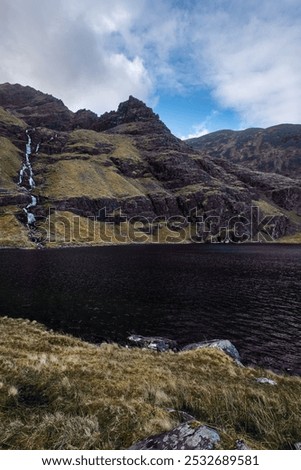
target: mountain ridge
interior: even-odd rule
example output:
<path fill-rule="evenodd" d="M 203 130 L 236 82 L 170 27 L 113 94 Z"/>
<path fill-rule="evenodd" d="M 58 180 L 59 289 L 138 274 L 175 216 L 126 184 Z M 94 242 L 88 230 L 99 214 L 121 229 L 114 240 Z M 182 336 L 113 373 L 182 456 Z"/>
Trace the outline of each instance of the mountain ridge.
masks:
<path fill-rule="evenodd" d="M 276 173 L 296 179 L 301 179 L 301 124 L 280 124 L 266 128 L 252 128 L 240 131 L 224 130 L 217 131 L 198 138 L 189 139 L 185 142 L 194 148 L 213 158 L 224 158 L 234 163 L 243 164 L 253 170 Z"/>
<path fill-rule="evenodd" d="M 103 235 L 106 219 L 103 210 L 110 214 L 113 228 L 120 228 L 120 217 L 126 217 L 127 235 L 121 242 L 139 242 L 146 234 L 150 238 L 157 233 L 157 242 L 162 240 L 163 235 L 175 242 L 191 241 L 187 235 L 188 226 L 192 221 L 194 238 L 206 241 L 246 241 L 244 235 L 251 237 L 253 228 L 242 224 L 229 227 L 229 221 L 235 217 L 246 217 L 252 227 L 252 205 L 256 205 L 261 218 L 270 213 L 274 217 L 271 237 L 276 239 L 297 232 L 301 223 L 301 202 L 300 188 L 296 180 L 280 175 L 254 171 L 220 158 L 214 158 L 203 151 L 195 150 L 173 135 L 156 114 L 141 101 L 131 96 L 114 111 L 98 116 L 90 111 L 81 110 L 76 113 L 69 111 L 62 101 L 28 87 L 5 84 L 0 86 L 0 159 L 2 174 L 0 181 L 0 246 L 66 246 L 65 234 L 59 227 L 62 220 L 69 231 L 69 244 L 104 244 L 102 236 L 93 237 L 90 232 L 95 230 Z M 82 237 L 75 233 L 75 219 L 87 225 L 88 236 Z M 33 189 L 29 183 L 31 168 L 35 185 Z M 131 218 L 140 219 L 138 230 Z M 202 231 L 197 224 L 202 219 Z M 133 230 L 138 236 L 133 240 Z M 121 241 L 113 237 L 116 244 Z M 94 225 L 90 223 L 94 217 Z"/>

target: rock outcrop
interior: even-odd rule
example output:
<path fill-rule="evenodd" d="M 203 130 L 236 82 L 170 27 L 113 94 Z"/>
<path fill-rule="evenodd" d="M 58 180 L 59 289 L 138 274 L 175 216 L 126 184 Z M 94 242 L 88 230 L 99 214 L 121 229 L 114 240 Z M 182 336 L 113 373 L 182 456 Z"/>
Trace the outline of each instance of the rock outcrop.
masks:
<path fill-rule="evenodd" d="M 196 421 L 192 421 L 181 424 L 170 431 L 146 438 L 130 447 L 131 450 L 213 450 L 220 441 L 220 436 L 216 430 L 207 426 L 202 425 Z"/>
<path fill-rule="evenodd" d="M 218 349 L 222 351 L 229 356 L 240 363 L 241 361 L 240 355 L 238 351 L 234 345 L 228 340 L 221 340 L 217 339 L 215 340 L 205 341 L 197 343 L 193 343 L 185 346 L 182 349 L 182 351 L 188 351 L 206 348 L 211 348 Z"/>
<path fill-rule="evenodd" d="M 62 101 L 50 95 L 45 94 L 28 86 L 24 87 L 18 84 L 13 85 L 6 83 L 0 86 L 0 105 L 15 116 L 23 120 L 31 127 L 45 127 L 51 129 L 63 131 L 72 129 L 73 114 L 63 103 Z"/>
<path fill-rule="evenodd" d="M 173 340 L 167 338 L 159 337 L 146 337 L 139 335 L 132 335 L 127 338 L 131 344 L 138 347 L 154 350 L 160 352 L 164 352 L 170 350 L 176 351 L 178 348 L 177 342 Z"/>
<path fill-rule="evenodd" d="M 150 121 L 154 121 L 156 124 L 160 117 L 154 113 L 151 108 L 147 107 L 143 102 L 132 96 L 130 96 L 128 101 L 121 103 L 116 111 L 107 112 L 100 117 L 95 125 L 95 130 L 99 131 L 103 131 L 111 129 L 123 124 L 126 124 L 138 122 L 145 122 L 150 123 Z M 169 132 L 167 128 L 165 129 Z"/>

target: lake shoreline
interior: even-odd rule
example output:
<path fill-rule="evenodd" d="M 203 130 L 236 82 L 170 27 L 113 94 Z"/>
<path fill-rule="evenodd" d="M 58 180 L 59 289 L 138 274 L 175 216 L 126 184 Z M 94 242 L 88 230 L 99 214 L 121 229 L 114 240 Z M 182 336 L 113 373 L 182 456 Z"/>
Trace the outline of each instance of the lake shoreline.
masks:
<path fill-rule="evenodd" d="M 1 251 L 0 284 L 0 311 L 14 318 L 16 311 L 20 316 L 41 322 L 51 328 L 97 343 L 104 341 L 125 344 L 127 336 L 134 334 L 149 336 L 157 335 L 175 340 L 181 345 L 220 338 L 230 340 L 242 353 L 242 362 L 292 374 L 301 374 L 301 358 L 299 342 L 301 324 L 300 311 L 301 253 L 299 245 L 266 245 L 254 244 L 216 244 L 153 244 L 75 247 L 40 250 L 22 250 L 8 249 Z"/>
<path fill-rule="evenodd" d="M 232 242 L 228 243 L 220 242 L 191 242 L 181 241 L 177 243 L 151 243 L 147 242 L 135 243 L 136 242 L 128 243 L 88 244 L 72 244 L 57 246 L 28 247 L 18 246 L 0 246 L 0 251 L 13 250 L 36 251 L 40 250 L 43 251 L 48 251 L 69 249 L 84 248 L 96 248 L 119 247 L 123 246 L 127 247 L 132 246 L 176 246 L 183 245 L 218 246 L 216 245 L 225 246 L 293 246 L 301 246 L 301 242 L 280 242 L 276 241 L 272 242 L 248 242 L 238 243 Z"/>
<path fill-rule="evenodd" d="M 152 436 L 175 429 L 183 423 L 190 423 L 193 428 L 208 426 L 218 434 L 217 450 L 238 449 L 237 442 L 242 442 L 250 449 L 295 449 L 301 439 L 301 427 L 300 414 L 295 412 L 300 408 L 301 378 L 284 376 L 261 368 L 241 367 L 230 357 L 222 351 L 212 348 L 185 351 L 160 353 L 135 347 L 127 348 L 112 344 L 95 345 L 70 336 L 56 333 L 36 322 L 0 316 L 0 332 L 2 340 L 0 415 L 2 426 L 0 448 L 20 450 L 33 449 L 127 449 Z"/>

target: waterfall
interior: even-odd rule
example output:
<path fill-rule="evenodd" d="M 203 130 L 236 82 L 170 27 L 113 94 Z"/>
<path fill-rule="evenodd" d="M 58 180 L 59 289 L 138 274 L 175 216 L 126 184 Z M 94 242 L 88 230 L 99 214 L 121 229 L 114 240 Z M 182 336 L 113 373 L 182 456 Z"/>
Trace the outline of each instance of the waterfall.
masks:
<path fill-rule="evenodd" d="M 30 191 L 36 187 L 35 182 L 33 176 L 33 172 L 32 167 L 30 162 L 30 158 L 32 153 L 32 144 L 31 146 L 32 141 L 28 130 L 26 130 L 27 139 L 25 155 L 25 161 L 22 166 L 19 172 L 19 178 L 18 185 L 22 186 L 28 191 Z M 37 198 L 31 194 L 31 201 L 23 210 L 27 217 L 27 225 L 32 226 L 36 221 L 35 215 L 29 210 L 37 205 Z M 36 148 L 36 154 L 39 149 L 39 143 Z"/>
<path fill-rule="evenodd" d="M 23 185 L 23 181 L 26 174 L 27 175 L 28 181 L 28 183 L 31 189 L 35 188 L 35 182 L 33 178 L 33 174 L 32 167 L 30 161 L 31 151 L 32 153 L 31 146 L 31 138 L 29 133 L 27 129 L 26 131 L 27 137 L 26 149 L 25 158 L 25 163 L 23 164 L 21 169 L 19 173 L 19 185 Z"/>
<path fill-rule="evenodd" d="M 26 207 L 26 209 L 28 209 L 32 207 L 35 207 L 37 204 L 37 198 L 35 196 L 31 196 L 31 203 L 29 203 Z"/>

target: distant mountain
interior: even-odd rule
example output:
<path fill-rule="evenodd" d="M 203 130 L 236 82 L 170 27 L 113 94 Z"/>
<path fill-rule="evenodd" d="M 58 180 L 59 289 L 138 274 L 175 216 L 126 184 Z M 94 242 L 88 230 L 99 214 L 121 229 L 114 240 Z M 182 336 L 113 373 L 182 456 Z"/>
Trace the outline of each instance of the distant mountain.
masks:
<path fill-rule="evenodd" d="M 187 140 L 186 142 L 194 148 L 201 151 L 205 154 L 214 158 L 222 158 L 233 163 L 242 164 L 250 169 L 281 174 L 288 177 L 301 179 L 301 125 L 287 124 L 282 124 L 265 129 L 257 128 L 253 128 L 241 131 L 222 130 L 197 138 Z"/>
<path fill-rule="evenodd" d="M 273 173 L 259 172 L 231 162 L 229 158 L 221 158 L 211 154 L 208 149 L 196 150 L 174 136 L 156 114 L 141 101 L 131 96 L 115 110 L 98 116 L 87 109 L 72 113 L 60 100 L 29 87 L 6 84 L 0 86 L 0 246 L 32 247 L 114 243 L 150 241 L 169 242 L 190 241 L 192 236 L 205 241 L 245 241 L 257 233 L 257 218 L 261 220 L 265 216 L 272 216 L 272 220 L 260 228 L 261 236 L 258 240 L 275 239 L 301 231 L 301 195 L 300 184 L 295 178 Z M 126 227 L 126 235 L 120 232 Z M 253 212 L 254 205 L 259 213 Z"/>

